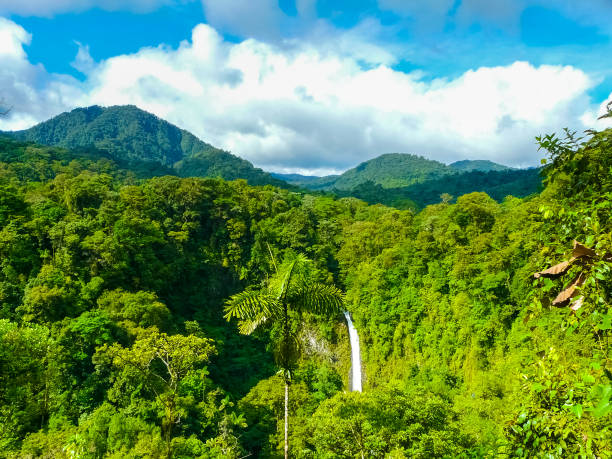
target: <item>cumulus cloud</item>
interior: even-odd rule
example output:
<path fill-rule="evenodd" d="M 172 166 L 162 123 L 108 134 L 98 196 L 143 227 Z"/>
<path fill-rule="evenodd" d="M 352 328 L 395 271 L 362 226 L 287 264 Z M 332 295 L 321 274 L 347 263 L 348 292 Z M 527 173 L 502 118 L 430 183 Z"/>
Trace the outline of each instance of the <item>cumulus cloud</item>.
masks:
<path fill-rule="evenodd" d="M 51 103 L 46 113 L 31 111 L 31 104 L 22 105 L 13 116 L 41 121 L 49 110 L 60 111 L 60 106 L 134 104 L 191 131 L 206 141 L 235 153 L 268 170 L 328 173 L 343 170 L 385 152 L 415 153 L 446 162 L 462 159 L 489 159 L 509 165 L 537 165 L 540 157 L 533 140 L 535 135 L 556 131 L 566 126 L 582 130 L 600 108 L 589 100 L 587 92 L 595 84 L 585 72 L 572 66 L 534 66 L 526 62 L 516 62 L 508 66 L 478 68 L 453 79 L 423 80 L 420 73 L 403 73 L 383 64 L 364 66 L 359 58 L 341 51 L 321 50 L 312 45 L 281 47 L 251 39 L 238 43 L 226 42 L 211 26 L 199 25 L 193 31 L 191 40 L 182 42 L 177 49 L 167 47 L 145 48 L 134 54 L 118 56 L 93 64 L 82 46 L 77 62 L 83 62 L 87 77 L 84 84 L 47 74 L 42 89 L 30 84 L 28 91 L 42 105 Z M 29 72 L 45 71 L 28 63 L 21 44 L 28 40 L 27 32 L 9 22 L 15 44 L 11 57 L 21 65 L 17 70 L 0 62 L 0 67 L 15 85 Z M 1 80 L 0 92 L 5 91 L 5 82 Z"/>
<path fill-rule="evenodd" d="M 13 22 L 1 17 L 0 18 L 0 98 L 7 107 L 12 107 L 8 116 L 0 120 L 0 129 L 7 130 L 12 130 L 24 128 L 74 106 L 77 101 L 82 98 L 82 93 L 79 87 L 79 82 L 70 76 L 48 74 L 42 65 L 31 65 L 22 46 L 30 43 L 31 37 L 24 29 Z"/>
<path fill-rule="evenodd" d="M 177 0 L 26 0 L 2 0 L 0 3 L 0 14 L 6 15 L 13 14 L 25 16 L 40 16 L 47 17 L 63 13 L 84 11 L 93 8 L 99 8 L 109 11 L 115 11 L 124 10 L 141 13 L 153 11 L 162 6 L 170 4 L 177 3 Z"/>

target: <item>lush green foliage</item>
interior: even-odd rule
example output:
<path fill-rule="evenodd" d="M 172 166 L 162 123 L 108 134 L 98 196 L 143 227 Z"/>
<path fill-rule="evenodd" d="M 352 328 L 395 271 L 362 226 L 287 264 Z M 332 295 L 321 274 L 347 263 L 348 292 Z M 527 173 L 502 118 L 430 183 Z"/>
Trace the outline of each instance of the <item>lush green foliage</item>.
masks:
<path fill-rule="evenodd" d="M 308 424 L 307 449 L 315 453 L 310 457 L 408 457 L 412 458 L 457 457 L 471 447 L 471 440 L 454 426 L 454 414 L 448 403 L 439 397 L 425 394 L 416 389 L 409 391 L 383 389 L 364 393 L 340 393 L 321 404 Z"/>
<path fill-rule="evenodd" d="M 612 457 L 612 352 L 610 346 L 612 283 L 612 130 L 579 139 L 544 136 L 539 142 L 549 152 L 543 193 L 523 199 L 510 196 L 499 203 L 483 192 L 459 195 L 416 212 L 369 205 L 356 199 L 306 195 L 271 187 L 251 187 L 244 182 L 156 175 L 95 151 L 70 151 L 0 139 L 0 455 L 11 457 L 243 457 L 277 457 L 282 453 L 284 393 L 272 356 L 284 327 L 259 328 L 246 337 L 223 319 L 225 302 L 251 284 L 275 292 L 274 261 L 309 257 L 308 277 L 321 284 L 341 286 L 361 337 L 365 393 L 344 393 L 350 360 L 345 326 L 336 318 L 324 320 L 309 314 L 287 324 L 302 352 L 292 364 L 289 441 L 294 457 Z M 532 276 L 564 261 L 572 261 L 553 275 Z M 581 242 L 587 255 L 576 253 L 574 239 Z M 554 299 L 571 287 L 564 302 Z"/>
<path fill-rule="evenodd" d="M 494 454 L 561 457 L 577 455 L 609 457 L 612 452 L 610 413 L 611 350 L 609 346 L 612 245 L 611 130 L 595 134 L 585 145 L 548 136 L 541 145 L 551 151 L 551 163 L 546 169 L 548 187 L 541 195 L 525 201 L 511 198 L 499 204 L 481 192 L 460 196 L 454 206 L 443 203 L 426 208 L 407 225 L 399 222 L 389 229 L 387 217 L 375 219 L 368 231 L 360 221 L 350 233 L 356 240 L 337 254 L 347 287 L 347 298 L 364 345 L 367 382 L 370 388 L 389 380 L 401 382 L 407 389 L 419 383 L 453 402 L 464 432 L 472 434 Z M 531 274 L 570 257 L 574 239 L 584 242 L 598 254 L 590 261 L 577 263 L 557 281 L 544 277 L 534 281 Z M 575 309 L 550 307 L 555 296 L 579 275 L 584 276 L 571 304 Z M 368 253 L 355 248 L 368 246 L 377 235 L 380 246 Z M 381 234 L 396 235 L 382 240 Z"/>
<path fill-rule="evenodd" d="M 121 457 L 172 453 L 186 457 L 233 457 L 242 453 L 234 429 L 244 429 L 244 419 L 235 411 L 234 402 L 258 382 L 274 373 L 266 336 L 242 337 L 222 319 L 224 300 L 247 285 L 261 282 L 271 269 L 270 252 L 279 260 L 287 252 L 303 252 L 315 259 L 314 274 L 329 283 L 336 268 L 333 259 L 340 227 L 328 220 L 332 215 L 348 213 L 344 206 L 326 198 L 316 202 L 295 193 L 271 188 L 251 188 L 243 181 L 231 182 L 209 179 L 184 179 L 168 176 L 144 181 L 112 160 L 77 152 L 4 140 L 0 145 L 0 318 L 2 322 L 0 344 L 2 391 L 0 401 L 2 450 L 18 455 L 81 455 Z M 320 402 L 321 387 L 309 385 L 315 403 Z M 165 369 L 164 351 L 173 362 Z M 167 341 L 170 351 L 155 350 Z M 340 381 L 333 368 L 329 367 L 332 380 Z"/>
<path fill-rule="evenodd" d="M 404 187 L 394 188 L 386 188 L 372 182 L 365 182 L 348 191 L 334 190 L 340 196 L 353 196 L 372 204 L 378 203 L 402 209 L 412 209 L 417 210 L 429 205 L 445 202 L 452 202 L 456 197 L 473 192 L 484 192 L 497 201 L 502 202 L 506 196 L 525 197 L 540 191 L 542 184 L 542 178 L 539 170 L 535 169 L 523 170 L 492 171 L 486 172 L 476 171 L 447 175 L 442 178 L 436 178 Z"/>

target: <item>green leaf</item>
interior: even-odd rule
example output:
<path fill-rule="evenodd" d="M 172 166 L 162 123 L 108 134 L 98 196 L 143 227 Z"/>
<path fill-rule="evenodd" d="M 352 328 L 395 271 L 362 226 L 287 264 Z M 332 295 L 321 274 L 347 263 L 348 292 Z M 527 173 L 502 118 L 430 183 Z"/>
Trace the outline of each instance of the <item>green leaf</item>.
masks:
<path fill-rule="evenodd" d="M 325 284 L 317 283 L 310 284 L 306 283 L 302 283 L 291 296 L 291 302 L 296 305 L 297 310 L 311 312 L 316 314 L 329 315 L 338 313 L 342 311 L 344 302 L 342 292 L 334 286 Z"/>
<path fill-rule="evenodd" d="M 582 416 L 583 412 L 583 408 L 581 404 L 574 404 L 570 409 L 570 410 L 574 415 L 580 419 Z"/>
<path fill-rule="evenodd" d="M 600 398 L 599 402 L 593 411 L 593 416 L 597 418 L 603 417 L 609 414 L 612 410 L 612 403 L 610 403 L 610 399 L 612 396 L 612 386 L 610 385 L 602 386 L 604 385 L 600 385 L 595 388 L 596 397 Z"/>
<path fill-rule="evenodd" d="M 599 325 L 599 329 L 602 330 L 608 330 L 612 328 L 612 316 L 609 314 L 603 314 L 602 317 L 601 323 Z"/>

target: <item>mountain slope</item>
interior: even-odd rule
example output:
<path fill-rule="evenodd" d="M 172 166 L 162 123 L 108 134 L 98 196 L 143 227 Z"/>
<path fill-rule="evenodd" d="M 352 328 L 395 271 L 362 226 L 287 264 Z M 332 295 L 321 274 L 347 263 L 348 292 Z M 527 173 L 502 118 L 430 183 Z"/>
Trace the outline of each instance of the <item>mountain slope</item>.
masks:
<path fill-rule="evenodd" d="M 317 176 L 307 176 L 299 174 L 293 174 L 271 173 L 272 176 L 293 185 L 309 189 L 314 191 L 331 189 L 340 175 L 332 175 L 319 177 Z"/>
<path fill-rule="evenodd" d="M 449 164 L 449 168 L 450 167 L 458 171 L 466 172 L 475 171 L 487 172 L 492 171 L 497 171 L 512 170 L 514 169 L 509 167 L 487 160 L 462 160 Z"/>
<path fill-rule="evenodd" d="M 427 159 L 416 155 L 394 153 L 390 154 L 384 154 L 373 159 L 362 163 L 356 167 L 345 172 L 335 180 L 333 187 L 340 190 L 349 190 L 366 182 L 372 182 L 386 188 L 403 187 L 448 175 L 453 172 L 449 167 L 439 162 Z"/>
<path fill-rule="evenodd" d="M 448 193 L 452 199 L 473 192 L 484 192 L 500 203 L 505 197 L 510 195 L 521 198 L 541 191 L 542 185 L 542 178 L 540 174 L 541 169 L 514 169 L 498 171 L 483 171 L 473 170 L 468 172 L 452 174 L 439 178 L 413 184 L 405 187 L 387 188 L 372 182 L 365 182 L 350 190 L 335 190 L 338 195 L 356 197 L 370 204 L 382 204 L 399 208 L 407 208 L 416 209 L 441 202 L 443 193 Z"/>
<path fill-rule="evenodd" d="M 154 162 L 171 167 L 176 167 L 178 173 L 183 176 L 219 176 L 228 180 L 243 178 L 255 185 L 271 184 L 278 186 L 287 186 L 284 182 L 274 178 L 267 173 L 255 167 L 249 162 L 217 148 L 202 141 L 189 132 L 134 106 L 116 106 L 108 107 L 92 106 L 66 112 L 26 130 L 6 133 L 17 139 L 72 149 L 79 148 L 93 148 L 107 152 L 114 158 L 120 160 Z"/>
<path fill-rule="evenodd" d="M 305 176 L 298 174 L 272 174 L 276 177 L 286 181 L 291 184 L 304 187 L 313 190 L 329 190 L 333 189 L 347 191 L 369 182 L 387 188 L 394 188 L 407 186 L 439 178 L 457 172 L 445 164 L 416 155 L 398 153 L 382 154 L 373 159 L 364 162 L 340 175 L 332 175 L 320 177 L 310 176 Z"/>
<path fill-rule="evenodd" d="M 486 160 L 464 160 L 447 165 L 414 155 L 394 153 L 381 155 L 337 176 L 314 177 L 295 174 L 273 174 L 289 183 L 312 190 L 323 190 L 332 191 L 341 196 L 353 196 L 372 204 L 379 203 L 400 208 L 410 208 L 415 209 L 440 202 L 443 192 L 455 197 L 482 190 L 498 201 L 502 201 L 506 196 L 524 197 L 540 191 L 542 183 L 539 169 L 515 169 Z"/>

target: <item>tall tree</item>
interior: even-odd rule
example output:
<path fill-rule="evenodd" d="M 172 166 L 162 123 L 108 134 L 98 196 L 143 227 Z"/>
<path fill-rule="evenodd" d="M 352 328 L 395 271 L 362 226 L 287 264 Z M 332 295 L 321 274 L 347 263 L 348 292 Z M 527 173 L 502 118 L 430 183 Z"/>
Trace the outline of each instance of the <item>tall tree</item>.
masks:
<path fill-rule="evenodd" d="M 262 326 L 268 326 L 272 331 L 271 335 L 275 341 L 276 348 L 275 359 L 282 373 L 285 390 L 284 413 L 284 456 L 288 459 L 288 413 L 289 387 L 291 379 L 291 371 L 295 364 L 299 355 L 297 333 L 292 325 L 300 321 L 304 312 L 327 316 L 339 313 L 343 308 L 343 294 L 335 286 L 319 283 L 313 280 L 310 260 L 300 254 L 278 266 L 274 262 L 275 272 L 261 288 L 251 287 L 240 293 L 233 296 L 226 302 L 225 317 L 228 321 L 235 317 L 240 319 L 239 329 L 242 334 L 250 334 Z"/>
<path fill-rule="evenodd" d="M 148 388 L 152 391 L 163 409 L 162 430 L 168 459 L 173 456 L 172 443 L 174 426 L 179 424 L 188 411 L 184 405 L 185 397 L 181 396 L 182 382 L 197 373 L 208 362 L 215 349 L 211 340 L 194 335 L 169 335 L 158 332 L 155 327 L 140 330 L 140 335 L 129 349 L 117 343 L 99 348 L 94 360 L 99 367 L 109 363 L 121 372 L 114 385 L 119 389 L 124 379 L 129 379 L 135 376 Z M 203 377 L 205 373 L 200 371 L 199 376 Z"/>

